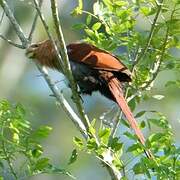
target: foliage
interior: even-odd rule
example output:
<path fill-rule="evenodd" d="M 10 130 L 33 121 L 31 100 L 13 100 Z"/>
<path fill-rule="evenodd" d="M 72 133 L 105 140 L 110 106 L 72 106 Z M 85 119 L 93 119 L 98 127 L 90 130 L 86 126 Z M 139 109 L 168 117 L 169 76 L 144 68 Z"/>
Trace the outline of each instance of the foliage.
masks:
<path fill-rule="evenodd" d="M 127 131 L 124 134 L 128 139 L 132 141 L 132 145 L 131 145 L 126 149 L 120 137 L 111 137 L 111 132 L 110 128 L 101 127 L 98 131 L 98 136 L 100 144 L 97 144 L 94 138 L 89 139 L 87 142 L 83 142 L 83 140 L 77 137 L 74 138 L 74 143 L 79 151 L 83 151 L 87 153 L 93 154 L 98 158 L 100 158 L 109 165 L 108 163 L 111 162 L 115 165 L 116 168 L 120 170 L 124 169 L 124 176 L 131 177 L 132 175 L 132 170 L 135 175 L 140 175 L 138 174 L 144 175 L 145 178 L 150 179 L 154 177 L 158 179 L 178 179 L 180 176 L 180 171 L 179 167 L 180 163 L 179 152 L 180 154 L 180 148 L 177 148 L 172 138 L 172 130 L 165 116 L 158 112 L 152 112 L 157 117 L 153 119 L 147 119 L 147 123 L 144 123 L 143 128 L 147 126 L 150 128 L 153 126 L 159 127 L 159 133 L 152 133 L 150 137 L 146 141 L 146 147 L 143 147 L 141 143 L 136 139 L 138 138 Z M 135 164 L 132 159 L 125 161 L 120 160 L 124 153 L 132 153 L 136 159 Z M 144 148 L 151 149 L 155 158 L 150 160 L 145 156 L 143 154 Z M 77 151 L 73 150 L 76 152 L 76 158 L 73 159 L 72 163 L 76 161 L 73 160 L 77 160 L 77 155 L 78 157 Z M 132 164 L 132 169 L 129 169 L 129 164 Z M 110 156 L 111 153 L 114 156 Z M 113 159 L 107 159 L 111 157 Z"/>
<path fill-rule="evenodd" d="M 161 94 L 153 95 L 147 92 L 153 87 L 153 82 L 161 71 L 170 70 L 178 71 L 180 66 L 179 59 L 172 54 L 170 50 L 179 48 L 179 41 L 180 33 L 179 29 L 180 19 L 180 1 L 172 1 L 171 5 L 168 1 L 158 1 L 154 0 L 148 1 L 144 0 L 138 1 L 106 0 L 96 1 L 93 5 L 93 13 L 84 10 L 81 0 L 81 5 L 73 11 L 72 16 L 78 16 L 83 14 L 87 15 L 84 23 L 72 25 L 75 30 L 81 30 L 85 33 L 84 40 L 108 51 L 110 51 L 123 60 L 126 65 L 131 69 L 134 76 L 131 86 L 128 90 L 128 94 L 130 101 L 130 106 L 134 109 L 137 104 L 144 99 L 154 98 L 160 100 L 165 97 Z M 156 117 L 147 118 L 141 121 L 140 127 L 143 128 L 149 127 L 150 131 L 152 126 L 158 126 L 160 133 L 152 133 L 146 142 L 145 148 L 138 142 L 136 137 L 127 131 L 123 134 L 134 143 L 125 150 L 123 143 L 119 137 L 111 137 L 111 129 L 104 127 L 99 128 L 98 133 L 98 137 L 100 141 L 100 146 L 96 143 L 95 139 L 89 139 L 87 143 L 76 137 L 74 141 L 77 147 L 81 150 L 94 154 L 99 158 L 105 159 L 108 151 L 113 154 L 112 163 L 120 170 L 124 169 L 125 174 L 128 172 L 136 174 L 143 174 L 148 179 L 155 177 L 158 179 L 178 179 L 180 175 L 179 165 L 180 161 L 179 157 L 180 149 L 174 143 L 172 138 L 173 134 L 170 126 L 165 116 L 159 112 L 151 111 L 151 115 Z M 123 162 L 120 159 L 125 152 L 132 153 L 138 159 L 131 169 L 126 169 L 126 166 L 133 161 Z M 155 157 L 154 161 L 142 156 L 144 148 L 151 149 Z M 138 22 L 146 23 L 147 28 L 143 31 L 138 29 Z M 166 82 L 166 86 L 173 85 L 179 86 L 179 80 Z M 141 111 L 134 117 L 138 118 L 147 113 L 147 111 Z M 122 124 L 129 128 L 125 120 L 121 120 Z"/>
<path fill-rule="evenodd" d="M 14 179 L 25 179 L 30 176 L 33 176 L 38 174 L 47 173 L 56 173 L 65 174 L 71 176 L 68 172 L 63 169 L 56 167 L 50 163 L 50 159 L 43 156 L 43 148 L 40 144 L 40 141 L 48 136 L 52 129 L 51 127 L 47 126 L 42 126 L 34 130 L 30 122 L 26 120 L 26 113 L 24 107 L 20 104 L 14 104 L 16 105 L 11 104 L 7 101 L 4 100 L 0 102 L 0 176 L 1 179 L 5 178 Z"/>
<path fill-rule="evenodd" d="M 92 12 L 84 10 L 83 0 L 78 0 L 79 5 L 72 11 L 72 16 L 86 16 L 85 22 L 73 25 L 73 28 L 84 33 L 84 40 L 97 46 L 113 53 L 123 61 L 133 73 L 133 81 L 130 86 L 126 91 L 132 111 L 142 100 L 153 98 L 159 100 L 166 97 L 160 94 L 151 95 L 149 90 L 153 88 L 153 83 L 160 72 L 173 69 L 177 74 L 180 67 L 179 59 L 170 51 L 176 50 L 180 47 L 179 40 L 180 31 L 179 27 L 180 21 L 180 0 L 172 0 L 171 3 L 167 0 L 132 0 L 128 1 L 122 0 L 98 0 L 93 3 Z M 151 130 L 153 126 L 159 129 L 158 133 L 152 133 L 146 141 L 145 145 L 140 144 L 136 136 L 130 132 L 129 125 L 121 115 L 117 119 L 126 129 L 122 136 L 132 143 L 126 147 L 121 137 L 115 135 L 118 124 L 113 124 L 113 127 L 109 127 L 103 124 L 98 128 L 94 128 L 98 125 L 94 119 L 89 128 L 89 139 L 84 139 L 74 136 L 74 143 L 76 147 L 72 150 L 72 154 L 69 160 L 68 165 L 72 164 L 77 161 L 79 152 L 83 151 L 98 158 L 106 167 L 114 167 L 119 171 L 123 172 L 123 179 L 130 178 L 135 175 L 142 175 L 144 179 L 179 179 L 180 175 L 180 160 L 179 158 L 180 150 L 173 140 L 173 133 L 167 119 L 162 113 L 156 111 L 145 110 L 138 112 L 135 116 L 136 119 L 141 118 L 140 125 L 141 129 L 147 129 Z M 50 127 L 42 127 L 34 131 L 29 123 L 25 118 L 25 113 L 24 108 L 20 105 L 11 105 L 6 101 L 2 101 L 0 105 L 0 125 L 1 129 L 0 144 L 0 164 L 1 174 L 11 174 L 14 178 L 30 176 L 41 173 L 63 173 L 70 176 L 70 174 L 64 170 L 53 166 L 48 158 L 43 156 L 43 149 L 39 142 L 41 138 L 46 138 L 50 131 Z M 180 88 L 180 78 L 166 83 L 166 87 L 173 85 Z M 150 149 L 155 157 L 149 160 L 144 154 L 144 149 Z M 133 159 L 123 160 L 122 155 L 132 154 Z M 145 24 L 144 29 L 139 29 L 138 23 Z M 16 161 L 20 164 L 15 166 Z M 0 0 L 0 4 L 2 4 L 3 0 Z"/>

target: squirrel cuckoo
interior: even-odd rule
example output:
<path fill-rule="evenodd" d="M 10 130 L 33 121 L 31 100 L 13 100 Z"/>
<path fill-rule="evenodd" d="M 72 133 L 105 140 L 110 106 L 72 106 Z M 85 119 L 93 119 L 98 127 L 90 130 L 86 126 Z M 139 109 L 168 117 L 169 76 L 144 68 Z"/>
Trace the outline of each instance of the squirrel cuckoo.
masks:
<path fill-rule="evenodd" d="M 98 91 L 106 97 L 111 100 L 112 100 L 118 104 L 128 121 L 130 125 L 135 132 L 140 142 L 144 145 L 145 143 L 145 139 L 129 107 L 128 106 L 123 94 L 122 86 L 122 82 L 131 82 L 131 73 L 123 63 L 116 57 L 110 53 L 94 46 L 83 42 L 84 43 L 74 43 L 67 45 L 67 51 L 70 62 L 73 75 L 76 81 L 80 88 L 81 93 L 91 95 L 93 91 Z M 47 40 L 39 43 L 33 44 L 27 49 L 26 53 L 27 57 L 32 59 L 36 59 L 38 63 L 44 66 L 61 71 L 61 69 L 57 59 L 57 56 L 53 44 L 50 40 Z M 146 155 L 150 158 L 152 156 L 150 151 L 145 151 Z"/>

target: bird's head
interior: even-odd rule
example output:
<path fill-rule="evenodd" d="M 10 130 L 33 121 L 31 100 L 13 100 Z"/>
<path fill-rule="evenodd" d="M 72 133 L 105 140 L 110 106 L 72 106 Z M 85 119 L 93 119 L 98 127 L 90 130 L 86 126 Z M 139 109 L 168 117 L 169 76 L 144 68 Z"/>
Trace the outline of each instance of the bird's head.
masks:
<path fill-rule="evenodd" d="M 48 40 L 41 42 L 33 44 L 32 44 L 26 49 L 26 53 L 25 53 L 27 57 L 31 59 L 35 59 L 38 63 L 44 66 L 46 66 L 52 68 L 57 68 L 57 58 L 56 54 L 52 41 Z"/>
<path fill-rule="evenodd" d="M 34 43 L 36 44 L 32 44 L 27 48 L 25 53 L 26 57 L 30 58 L 31 59 L 35 59 L 36 57 L 36 53 L 38 50 L 41 44 L 42 43 Z"/>

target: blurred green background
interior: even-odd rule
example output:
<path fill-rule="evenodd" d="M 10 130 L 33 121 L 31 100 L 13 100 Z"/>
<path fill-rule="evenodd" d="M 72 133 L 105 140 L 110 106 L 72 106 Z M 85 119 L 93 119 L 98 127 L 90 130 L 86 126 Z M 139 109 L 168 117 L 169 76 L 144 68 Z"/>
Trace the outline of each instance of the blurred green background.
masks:
<path fill-rule="evenodd" d="M 51 92 L 32 61 L 28 60 L 25 56 L 25 51 L 16 48 L 11 46 L 2 40 L 0 40 L 0 99 L 7 99 L 13 102 L 19 102 L 24 105 L 29 113 L 28 118 L 32 123 L 34 128 L 43 124 L 53 127 L 53 131 L 47 140 L 42 144 L 45 150 L 44 154 L 51 158 L 54 163 L 65 168 L 73 148 L 72 137 L 80 135 L 72 123 L 67 117 L 65 113 L 55 105 L 55 99 L 50 96 Z M 167 116 L 173 129 L 175 141 L 179 144 L 180 142 L 180 122 L 180 90 L 174 86 L 170 86 L 167 88 L 164 86 L 167 81 L 176 79 L 180 74 L 172 70 L 161 72 L 155 82 L 155 86 L 150 93 L 155 94 L 160 94 L 166 96 L 161 100 L 152 99 L 139 104 L 135 111 L 136 112 L 143 110 L 156 110 L 161 112 Z M 108 180 L 109 176 L 106 171 L 96 159 L 85 154 L 81 153 L 77 162 L 72 165 L 68 168 L 78 180 L 88 180 L 92 179 L 97 180 Z M 84 20 L 83 16 L 76 18 L 71 16 L 70 13 L 77 4 L 77 1 L 73 0 L 60 0 L 59 3 L 60 7 L 59 8 L 64 35 L 67 44 L 74 41 L 79 40 L 83 38 L 83 33 L 72 30 L 72 25 L 73 25 Z M 27 36 L 35 13 L 32 6 L 31 1 L 25 0 L 26 1 L 8 0 L 16 16 Z M 99 119 L 103 112 L 107 111 L 114 103 L 101 96 L 99 93 L 94 93 L 92 97 L 87 96 L 83 97 L 85 110 L 90 117 Z M 10 39 L 18 43 L 17 38 L 6 16 L 0 26 L 0 32 Z M 62 89 L 71 102 L 70 93 L 65 84 L 64 77 L 58 73 L 50 71 L 51 74 L 55 81 L 60 81 L 57 85 Z M 35 42 L 46 39 L 46 34 L 43 29 L 41 22 L 39 21 L 32 41 Z M 61 175 L 41 175 L 31 178 L 31 180 L 38 180 L 42 179 L 47 180 L 53 180 L 58 179 L 66 180 L 71 178 Z M 45 1 L 42 8 L 46 18 L 52 29 L 53 27 L 50 16 L 50 6 L 49 1 Z M 95 1 L 86 0 L 84 5 L 86 9 L 92 9 L 92 3 Z M 140 18 L 137 24 L 138 28 L 143 30 L 147 28 L 146 24 L 142 23 Z M 180 56 L 180 52 L 176 50 L 172 49 L 172 53 L 176 54 L 177 57 Z M 0 9 L 0 18 L 2 14 L 2 9 Z M 118 132 L 122 135 L 121 128 Z M 144 133 L 148 136 L 148 131 Z"/>

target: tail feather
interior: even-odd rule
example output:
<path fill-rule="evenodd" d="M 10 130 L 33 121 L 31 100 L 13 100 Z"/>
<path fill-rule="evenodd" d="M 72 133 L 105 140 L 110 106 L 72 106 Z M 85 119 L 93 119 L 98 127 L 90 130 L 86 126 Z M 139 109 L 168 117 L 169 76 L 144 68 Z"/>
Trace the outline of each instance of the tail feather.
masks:
<path fill-rule="evenodd" d="M 135 132 L 140 142 L 144 145 L 145 145 L 145 139 L 143 134 L 139 127 L 137 122 L 134 117 L 123 95 L 123 91 L 122 90 L 120 81 L 115 77 L 111 75 L 111 77 L 109 77 L 108 84 L 108 86 L 117 103 L 121 109 L 128 121 L 130 125 Z M 148 158 L 152 158 L 153 157 L 152 153 L 148 150 L 145 151 L 145 152 Z"/>

